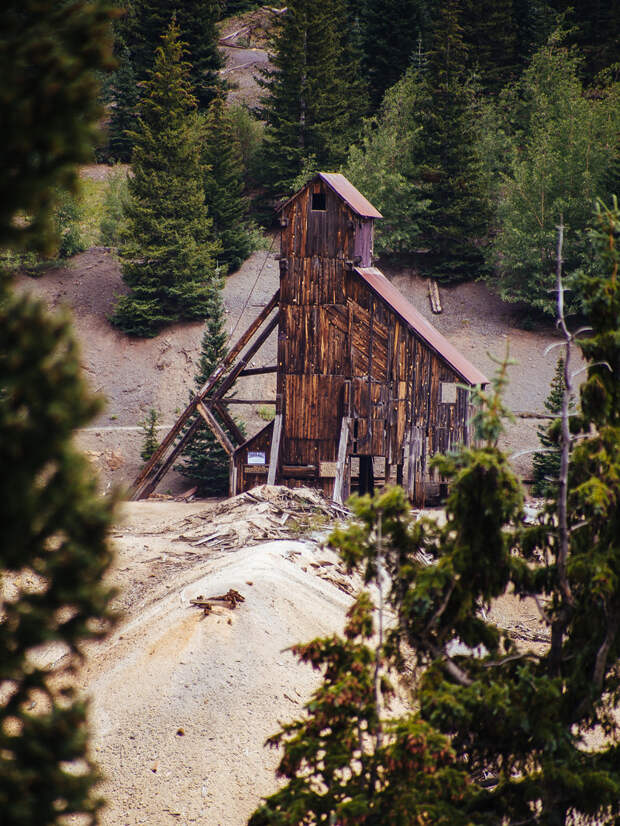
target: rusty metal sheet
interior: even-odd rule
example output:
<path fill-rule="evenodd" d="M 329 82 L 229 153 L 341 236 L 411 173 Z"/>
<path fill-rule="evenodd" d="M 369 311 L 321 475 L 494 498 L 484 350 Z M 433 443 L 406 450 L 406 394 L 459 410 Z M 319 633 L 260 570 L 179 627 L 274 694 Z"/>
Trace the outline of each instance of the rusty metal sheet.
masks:
<path fill-rule="evenodd" d="M 376 267 L 354 268 L 355 272 L 406 322 L 423 341 L 448 363 L 451 368 L 467 383 L 471 385 L 487 385 L 489 380 L 460 353 L 391 283 Z"/>
<path fill-rule="evenodd" d="M 383 218 L 381 214 L 348 180 L 345 176 L 339 173 L 331 173 L 319 172 L 319 177 L 327 183 L 356 213 L 362 217 L 375 218 Z"/>

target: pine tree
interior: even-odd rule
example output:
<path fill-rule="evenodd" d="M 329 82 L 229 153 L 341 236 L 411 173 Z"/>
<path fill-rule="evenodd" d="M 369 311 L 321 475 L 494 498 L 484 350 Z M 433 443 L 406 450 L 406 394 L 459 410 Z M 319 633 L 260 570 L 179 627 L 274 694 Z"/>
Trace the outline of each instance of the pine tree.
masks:
<path fill-rule="evenodd" d="M 264 179 L 272 193 L 281 194 L 288 192 L 295 178 L 309 165 L 325 169 L 337 166 L 343 159 L 365 107 L 357 60 L 349 44 L 344 0 L 293 0 L 279 21 L 274 40 L 273 68 L 265 71 L 262 83 L 268 94 L 262 99 L 261 115 L 266 122 L 264 153 Z"/>
<path fill-rule="evenodd" d="M 198 491 L 201 496 L 222 496 L 228 494 L 229 472 L 229 457 L 216 439 L 211 430 L 205 424 L 197 431 L 188 447 L 183 454 L 183 462 L 176 469 L 198 486 Z M 212 306 L 210 314 L 207 319 L 201 343 L 201 353 L 195 380 L 196 391 L 202 387 L 213 371 L 226 355 L 226 335 L 223 322 L 223 308 L 219 294 Z"/>
<path fill-rule="evenodd" d="M 135 130 L 137 125 L 137 112 L 139 92 L 130 52 L 121 35 L 117 35 L 116 50 L 118 66 L 109 85 L 108 96 L 110 103 L 110 117 L 108 125 L 108 138 L 107 159 L 126 163 L 130 163 L 133 147 L 131 135 Z"/>
<path fill-rule="evenodd" d="M 518 30 L 513 0 L 463 0 L 463 37 L 468 49 L 468 66 L 475 71 L 483 89 L 488 92 L 498 93 L 506 83 L 517 78 L 521 67 L 521 63 L 518 48 Z"/>
<path fill-rule="evenodd" d="M 220 248 L 213 239 L 212 223 L 205 205 L 200 159 L 201 135 L 195 112 L 196 102 L 190 90 L 187 65 L 184 61 L 178 26 L 173 22 L 162 40 L 141 108 L 138 130 L 134 135 L 133 175 L 130 179 L 125 241 L 120 251 L 124 281 L 132 290 L 117 303 L 112 322 L 130 335 L 153 336 L 165 325 L 176 321 L 200 319 L 208 316 L 217 282 L 214 258 Z"/>
<path fill-rule="evenodd" d="M 155 408 L 151 408 L 145 420 L 140 423 L 144 433 L 144 437 L 143 446 L 141 450 L 140 455 L 143 461 L 147 462 L 158 448 L 159 444 L 157 438 L 157 434 L 156 430 L 159 419 L 159 413 Z"/>
<path fill-rule="evenodd" d="M 359 15 L 361 59 L 361 70 L 368 85 L 371 108 L 376 109 L 381 102 L 386 91 L 401 79 L 407 68 L 412 65 L 414 53 L 420 44 L 426 44 L 430 24 L 428 4 L 425 0 L 389 0 L 380 4 L 373 0 L 364 0 L 360 3 L 351 3 Z"/>
<path fill-rule="evenodd" d="M 536 496 L 547 496 L 552 495 L 559 475 L 560 463 L 557 434 L 557 419 L 550 425 L 537 427 L 538 437 L 541 445 L 545 448 L 545 452 L 535 453 L 532 460 L 534 482 L 533 491 Z M 559 416 L 565 388 L 564 371 L 564 361 L 561 357 L 557 363 L 555 372 L 551 382 L 549 395 L 544 403 L 545 408 L 552 416 Z"/>
<path fill-rule="evenodd" d="M 72 684 L 87 641 L 103 637 L 114 621 L 109 608 L 111 593 L 101 582 L 113 558 L 108 533 L 115 497 L 100 498 L 89 462 L 74 448 L 73 431 L 89 423 L 101 407 L 84 386 L 79 353 L 66 315 L 50 315 L 39 300 L 12 294 L 5 272 L 0 272 L 0 819 L 4 826 L 62 826 L 69 816 L 84 824 L 96 824 L 103 803 L 95 788 L 101 777 L 89 753 L 86 703 Z M 104 3 L 71 4 L 33 0 L 7 1 L 0 9 L 0 68 L 4 83 L 0 103 L 0 185 L 1 191 L 0 244 L 13 246 L 35 240 L 43 246 L 56 244 L 49 218 L 54 188 L 77 180 L 77 165 L 90 160 L 99 116 L 97 72 L 105 71 L 111 54 L 110 14 Z M 52 646 L 64 655 L 43 668 L 41 652 Z M 32 221 L 14 220 L 25 213 Z"/>
<path fill-rule="evenodd" d="M 482 167 L 476 152 L 475 124 L 473 114 L 474 90 L 464 78 L 463 69 L 467 60 L 467 50 L 463 39 L 460 0 L 448 0 L 440 8 L 435 26 L 426 74 L 428 93 L 420 114 L 422 126 L 420 156 L 421 176 L 424 183 L 423 194 L 430 202 L 422 226 L 422 243 L 428 245 L 434 262 L 431 266 L 436 278 L 449 281 L 480 276 L 484 270 L 484 258 L 479 245 L 488 232 L 489 207 L 483 185 Z"/>
<path fill-rule="evenodd" d="M 222 67 L 222 59 L 218 50 L 216 23 L 219 16 L 220 0 L 185 0 L 181 3 L 176 0 L 134 0 L 134 13 L 132 17 L 128 42 L 132 56 L 135 74 L 139 83 L 147 81 L 154 64 L 154 56 L 164 34 L 167 30 L 174 14 L 180 31 L 180 37 L 186 49 L 189 63 L 189 79 L 200 110 L 206 110 L 216 94 L 223 86 L 218 72 Z"/>
<path fill-rule="evenodd" d="M 227 271 L 235 271 L 248 256 L 252 249 L 252 240 L 247 216 L 248 206 L 247 200 L 243 195 L 243 186 L 241 152 L 223 96 L 219 95 L 211 104 L 206 118 L 202 159 L 204 170 L 204 184 L 205 198 L 213 224 L 214 233 L 220 242 L 222 250 L 218 257 L 218 263 Z"/>

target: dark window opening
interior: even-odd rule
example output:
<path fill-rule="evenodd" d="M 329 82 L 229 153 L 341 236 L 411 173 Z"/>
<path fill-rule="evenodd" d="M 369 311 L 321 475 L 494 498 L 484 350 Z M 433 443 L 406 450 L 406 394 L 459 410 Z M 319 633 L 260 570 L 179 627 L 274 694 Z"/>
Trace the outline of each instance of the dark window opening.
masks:
<path fill-rule="evenodd" d="M 369 494 L 374 496 L 374 479 L 373 460 L 371 456 L 360 456 L 359 478 L 358 485 L 358 491 L 360 495 Z"/>
<path fill-rule="evenodd" d="M 312 195 L 312 211 L 326 211 L 326 197 L 325 193 L 319 192 L 313 192 Z"/>

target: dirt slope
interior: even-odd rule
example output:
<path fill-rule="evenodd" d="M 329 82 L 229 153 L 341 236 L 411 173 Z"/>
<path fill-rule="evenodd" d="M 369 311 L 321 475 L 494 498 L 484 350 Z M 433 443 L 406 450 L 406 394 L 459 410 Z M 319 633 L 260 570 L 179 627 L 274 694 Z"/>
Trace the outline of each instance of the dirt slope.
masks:
<path fill-rule="evenodd" d="M 351 598 L 323 575 L 334 568 L 335 554 L 309 542 L 281 541 L 241 548 L 229 553 L 212 553 L 178 540 L 183 518 L 204 511 L 204 505 L 143 501 L 127 505 L 114 539 L 118 554 L 112 580 L 123 589 L 119 603 L 126 615 L 114 636 L 91 651 L 81 684 L 92 696 L 93 753 L 108 779 L 100 790 L 110 803 L 102 820 L 104 826 L 190 824 L 205 826 L 242 826 L 262 795 L 274 790 L 277 754 L 263 747 L 266 737 L 278 730 L 279 723 L 298 715 L 318 679 L 309 667 L 300 666 L 286 649 L 294 643 L 342 629 L 344 614 Z M 209 617 L 190 605 L 191 598 L 224 594 L 232 587 L 246 598 L 237 608 L 215 607 Z"/>

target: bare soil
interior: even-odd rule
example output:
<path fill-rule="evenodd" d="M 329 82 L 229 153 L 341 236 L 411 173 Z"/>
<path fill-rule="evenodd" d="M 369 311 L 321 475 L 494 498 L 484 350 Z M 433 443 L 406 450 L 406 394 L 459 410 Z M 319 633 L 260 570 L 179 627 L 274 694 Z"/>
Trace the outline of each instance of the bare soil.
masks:
<path fill-rule="evenodd" d="M 125 292 L 117 259 L 108 249 L 94 248 L 73 258 L 66 267 L 52 270 L 36 280 L 21 275 L 16 285 L 43 298 L 52 309 L 66 304 L 73 312 L 76 334 L 81 344 L 84 372 L 92 388 L 108 400 L 103 414 L 77 436 L 80 445 L 89 453 L 101 475 L 103 487 L 130 485 L 141 467 L 140 452 L 144 434 L 139 425 L 152 407 L 160 411 L 162 435 L 173 423 L 192 393 L 203 328 L 200 322 L 174 325 L 150 340 L 130 339 L 112 328 L 108 320 L 117 296 Z M 508 351 L 515 364 L 509 368 L 510 383 L 505 400 L 514 412 L 543 412 L 558 354 L 557 348 L 545 355 L 546 348 L 559 340 L 553 324 L 540 324 L 531 332 L 519 328 L 520 308 L 502 302 L 482 283 L 473 282 L 441 290 L 442 314 L 432 315 L 425 280 L 412 270 L 384 266 L 385 273 L 406 297 L 462 352 L 490 378 L 496 369 L 496 362 Z M 271 248 L 255 252 L 238 271 L 227 278 L 224 289 L 226 327 L 232 343 L 245 330 L 278 288 L 278 239 L 274 235 Z M 508 427 L 502 446 L 512 455 L 538 447 L 536 429 L 540 420 L 519 417 Z M 275 398 L 274 376 L 243 378 L 237 389 L 239 398 Z M 249 435 L 264 425 L 262 405 L 232 407 L 233 415 L 246 420 Z M 176 494 L 189 487 L 189 482 L 172 470 L 164 480 L 158 491 Z M 253 361 L 254 367 L 275 364 L 276 336 L 275 332 Z M 514 458 L 514 467 L 524 480 L 531 476 L 531 452 Z M 575 368 L 582 364 L 575 353 Z"/>

